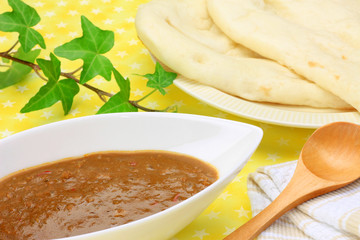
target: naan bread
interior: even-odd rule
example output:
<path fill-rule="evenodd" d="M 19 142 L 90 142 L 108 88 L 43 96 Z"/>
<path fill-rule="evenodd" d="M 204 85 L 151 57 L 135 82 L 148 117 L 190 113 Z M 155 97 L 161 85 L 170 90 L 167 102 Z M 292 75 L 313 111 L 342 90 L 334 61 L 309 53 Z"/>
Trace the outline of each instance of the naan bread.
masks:
<path fill-rule="evenodd" d="M 246 48 L 234 42 L 224 35 L 212 21 L 208 13 L 205 0 L 154 0 L 139 7 L 135 22 L 138 35 L 144 44 L 157 59 L 174 71 L 188 78 L 213 87 L 230 94 L 250 100 L 295 105 L 305 105 L 314 107 L 333 108 L 350 108 L 352 107 L 340 99 L 296 74 L 285 67 L 273 61 L 265 59 Z"/>
<path fill-rule="evenodd" d="M 238 43 L 243 45 L 268 58 L 273 59 L 291 69 L 341 98 L 360 111 L 360 0 L 299 0 L 295 1 L 281 0 L 207 0 L 209 13 L 219 28 L 232 39 Z"/>

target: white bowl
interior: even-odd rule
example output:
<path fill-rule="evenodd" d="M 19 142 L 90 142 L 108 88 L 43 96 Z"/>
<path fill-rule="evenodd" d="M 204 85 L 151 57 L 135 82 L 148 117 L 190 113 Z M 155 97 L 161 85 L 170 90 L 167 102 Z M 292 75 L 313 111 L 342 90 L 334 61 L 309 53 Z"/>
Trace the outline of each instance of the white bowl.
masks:
<path fill-rule="evenodd" d="M 190 155 L 210 163 L 218 169 L 219 179 L 207 188 L 190 198 L 168 209 L 148 217 L 123 225 L 100 231 L 62 239 L 82 239 L 161 240 L 170 238 L 196 218 L 224 189 L 240 171 L 256 149 L 262 138 L 262 130 L 255 126 L 233 121 L 195 115 L 174 113 L 119 113 L 90 116 L 57 122 L 27 130 L 6 138 L 0 141 L 0 178 L 15 171 L 44 163 L 69 157 L 74 157 L 93 152 L 115 150 L 166 150 Z"/>

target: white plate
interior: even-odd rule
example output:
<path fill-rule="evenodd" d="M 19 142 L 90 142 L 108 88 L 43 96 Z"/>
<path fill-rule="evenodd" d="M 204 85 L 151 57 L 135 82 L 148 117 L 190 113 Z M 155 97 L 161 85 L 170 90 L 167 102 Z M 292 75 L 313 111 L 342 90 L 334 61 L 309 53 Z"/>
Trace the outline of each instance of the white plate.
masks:
<path fill-rule="evenodd" d="M 173 81 L 175 85 L 188 94 L 216 108 L 229 113 L 246 118 L 272 124 L 304 128 L 317 128 L 330 122 L 343 121 L 356 123 L 360 124 L 360 114 L 356 111 L 342 111 L 330 109 L 320 109 L 300 107 L 295 107 L 282 105 L 263 103 L 252 102 L 236 97 L 230 95 L 208 86 L 203 85 L 191 80 L 184 79 L 180 77 Z"/>
<path fill-rule="evenodd" d="M 209 163 L 216 167 L 219 173 L 219 179 L 207 188 L 184 201 L 163 211 L 136 221 L 116 227 L 92 233 L 66 238 L 74 240 L 119 240 L 163 240 L 168 239 L 194 220 L 224 189 L 241 170 L 257 147 L 262 137 L 262 130 L 257 127 L 240 122 L 195 115 L 174 113 L 120 113 L 98 115 L 72 119 L 58 122 L 30 129 L 8 137 L 0 141 L 0 178 L 15 171 L 48 162 L 73 156 L 80 156 L 91 152 L 117 150 L 166 150 L 191 155 Z"/>

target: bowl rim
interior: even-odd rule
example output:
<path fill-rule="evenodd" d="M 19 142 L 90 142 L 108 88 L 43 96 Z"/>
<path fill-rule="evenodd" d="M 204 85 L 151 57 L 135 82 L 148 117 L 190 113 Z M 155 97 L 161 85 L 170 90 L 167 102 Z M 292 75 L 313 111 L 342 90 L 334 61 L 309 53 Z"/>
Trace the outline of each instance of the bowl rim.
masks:
<path fill-rule="evenodd" d="M 16 141 L 17 138 L 21 138 L 22 136 L 31 134 L 38 131 L 45 131 L 50 128 L 56 128 L 57 126 L 69 124 L 80 121 L 99 120 L 106 118 L 138 118 L 155 117 L 177 119 L 182 119 L 192 121 L 205 121 L 211 123 L 218 124 L 225 123 L 225 122 L 244 127 L 250 129 L 256 136 L 256 143 L 252 147 L 253 149 L 249 150 L 250 154 L 248 157 L 244 157 L 244 159 L 249 158 L 257 148 L 263 136 L 263 132 L 261 128 L 250 124 L 231 120 L 208 116 L 184 113 L 175 113 L 175 114 L 159 112 L 128 112 L 124 113 L 112 113 L 108 114 L 92 115 L 68 119 L 50 123 L 34 127 L 14 134 L 0 141 L 0 146 L 8 141 Z M 199 198 L 215 189 L 220 185 L 228 178 L 233 179 L 232 175 L 240 173 L 237 171 L 238 165 L 236 165 L 233 170 L 229 171 L 226 175 L 219 175 L 218 179 L 208 187 L 179 203 L 164 210 L 151 215 L 125 224 L 101 230 L 64 238 L 56 238 L 59 239 L 80 239 L 86 237 L 100 237 L 105 232 L 111 232 L 130 227 L 130 228 L 147 221 L 150 219 L 158 218 L 171 212 L 178 208 L 180 208 L 192 201 Z M 9 175 L 0 176 L 0 181 L 5 177 Z M 20 171 L 28 168 L 21 168 L 16 171 Z M 218 171 L 220 171 L 210 163 L 206 162 L 211 165 Z M 35 164 L 30 167 L 35 167 L 40 164 Z M 244 163 L 244 161 L 240 161 L 239 165 Z"/>

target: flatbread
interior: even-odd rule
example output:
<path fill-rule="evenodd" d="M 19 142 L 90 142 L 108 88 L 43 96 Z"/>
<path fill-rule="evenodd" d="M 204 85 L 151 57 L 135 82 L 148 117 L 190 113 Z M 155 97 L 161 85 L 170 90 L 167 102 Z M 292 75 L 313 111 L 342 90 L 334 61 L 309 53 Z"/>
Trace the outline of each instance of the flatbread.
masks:
<path fill-rule="evenodd" d="M 267 1 L 259 0 L 207 0 L 209 13 L 218 27 L 233 40 L 253 50 L 261 55 L 274 60 L 284 65 L 336 95 L 360 111 L 360 0 L 299 0 L 295 1 L 281 0 L 271 0 Z"/>
<path fill-rule="evenodd" d="M 327 108 L 351 108 L 345 102 L 314 84 L 306 80 L 285 67 L 273 61 L 262 58 L 257 54 L 231 40 L 221 32 L 211 19 L 208 13 L 205 0 L 154 0 L 139 7 L 135 21 L 138 36 L 144 44 L 157 59 L 174 71 L 188 78 L 213 87 L 233 95 L 249 100 L 294 105 L 302 105 Z"/>

